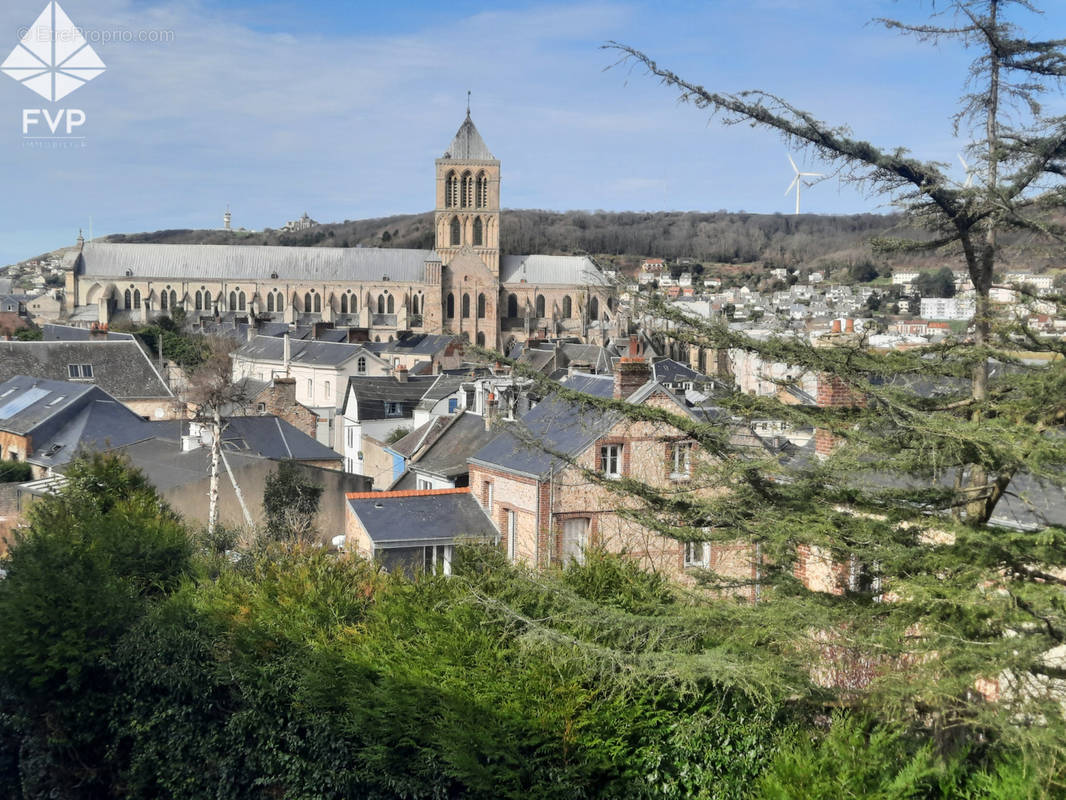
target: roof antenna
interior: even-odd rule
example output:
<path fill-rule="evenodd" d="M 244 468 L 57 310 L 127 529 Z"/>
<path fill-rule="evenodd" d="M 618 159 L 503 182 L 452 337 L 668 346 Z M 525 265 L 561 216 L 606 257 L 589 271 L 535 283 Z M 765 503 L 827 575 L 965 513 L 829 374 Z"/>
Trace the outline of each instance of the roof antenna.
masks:
<path fill-rule="evenodd" d="M 469 119 L 470 115 L 470 106 L 471 92 L 472 91 L 468 90 L 467 107 L 467 116 Z"/>

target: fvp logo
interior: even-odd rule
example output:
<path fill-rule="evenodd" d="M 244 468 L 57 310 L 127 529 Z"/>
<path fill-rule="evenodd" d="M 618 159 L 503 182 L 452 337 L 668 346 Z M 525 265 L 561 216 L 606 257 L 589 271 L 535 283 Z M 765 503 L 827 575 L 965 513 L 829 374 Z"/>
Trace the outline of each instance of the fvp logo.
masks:
<path fill-rule="evenodd" d="M 0 71 L 20 82 L 50 102 L 57 102 L 105 71 L 105 65 L 78 29 L 57 2 L 49 2 L 32 26 L 26 32 L 19 43 L 0 67 Z"/>

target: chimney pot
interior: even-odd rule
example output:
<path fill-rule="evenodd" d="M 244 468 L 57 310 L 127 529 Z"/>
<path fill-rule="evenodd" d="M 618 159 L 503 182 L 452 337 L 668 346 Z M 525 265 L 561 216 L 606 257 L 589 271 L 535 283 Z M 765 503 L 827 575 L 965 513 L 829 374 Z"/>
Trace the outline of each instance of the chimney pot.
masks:
<path fill-rule="evenodd" d="M 855 324 L 854 319 L 850 318 L 846 320 L 845 328 L 845 332 L 851 334 L 849 333 L 854 333 L 855 329 Z"/>
<path fill-rule="evenodd" d="M 841 321 L 838 319 L 834 319 L 832 322 L 832 333 L 837 334 L 841 333 Z"/>

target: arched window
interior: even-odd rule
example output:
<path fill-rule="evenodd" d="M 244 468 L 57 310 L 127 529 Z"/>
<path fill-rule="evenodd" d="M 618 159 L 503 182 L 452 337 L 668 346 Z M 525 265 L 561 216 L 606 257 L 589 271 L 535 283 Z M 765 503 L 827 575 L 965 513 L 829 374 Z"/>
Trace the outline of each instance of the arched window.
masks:
<path fill-rule="evenodd" d="M 538 318 L 542 318 L 546 316 L 545 311 L 545 298 L 541 295 L 537 295 L 535 303 L 536 315 Z"/>
<path fill-rule="evenodd" d="M 458 205 L 459 185 L 458 178 L 454 170 L 447 172 L 445 187 L 445 207 L 455 207 Z"/>
<path fill-rule="evenodd" d="M 160 310 L 168 310 L 168 301 L 169 299 L 167 290 L 163 290 L 160 294 Z"/>
<path fill-rule="evenodd" d="M 203 291 L 197 290 L 195 294 L 195 310 L 203 310 Z"/>
<path fill-rule="evenodd" d="M 462 297 L 462 316 L 464 319 L 470 317 L 470 298 L 469 294 L 464 293 Z"/>
<path fill-rule="evenodd" d="M 599 302 L 597 297 L 592 297 L 589 304 L 589 320 L 596 321 L 599 317 Z"/>
<path fill-rule="evenodd" d="M 358 311 L 358 299 L 357 295 L 353 294 L 350 298 L 350 302 L 349 311 L 350 314 L 356 314 Z"/>
<path fill-rule="evenodd" d="M 360 374 L 366 374 L 367 362 L 365 356 L 360 356 L 357 360 L 357 372 Z"/>
<path fill-rule="evenodd" d="M 236 293 L 231 290 L 229 297 L 229 303 L 228 310 L 236 310 Z"/>
<path fill-rule="evenodd" d="M 510 318 L 514 318 L 518 317 L 518 298 L 516 294 L 512 293 L 508 296 L 507 315 Z"/>
<path fill-rule="evenodd" d="M 411 304 L 411 314 L 416 315 L 420 313 L 420 304 L 421 298 L 418 294 L 412 297 Z"/>
<path fill-rule="evenodd" d="M 132 309 L 132 293 L 128 288 L 124 293 L 124 309 Z"/>
<path fill-rule="evenodd" d="M 135 289 L 133 296 L 134 309 L 140 309 L 141 305 L 141 294 L 139 289 Z"/>
<path fill-rule="evenodd" d="M 470 172 L 468 171 L 463 173 L 462 180 L 462 186 L 461 205 L 465 208 L 473 207 L 474 201 L 474 191 L 473 178 Z"/>
<path fill-rule="evenodd" d="M 340 314 L 348 314 L 348 297 L 346 294 L 342 294 L 340 300 Z"/>
<path fill-rule="evenodd" d="M 322 311 L 322 296 L 316 293 L 313 296 L 314 312 L 319 313 Z"/>
<path fill-rule="evenodd" d="M 446 301 L 446 318 L 454 318 L 455 314 L 455 301 L 453 293 L 448 293 Z"/>
<path fill-rule="evenodd" d="M 487 208 L 487 191 L 488 179 L 483 171 L 478 174 L 476 185 L 476 204 L 478 208 Z"/>
<path fill-rule="evenodd" d="M 274 312 L 275 298 L 273 292 L 267 294 L 267 312 Z"/>
<path fill-rule="evenodd" d="M 484 332 L 478 332 L 476 338 L 476 344 L 481 347 L 485 347 L 486 339 Z"/>
<path fill-rule="evenodd" d="M 562 317 L 569 319 L 572 315 L 572 301 L 570 296 L 564 296 L 562 303 Z"/>
<path fill-rule="evenodd" d="M 246 310 L 246 296 L 244 292 L 240 291 L 237 296 L 238 304 L 238 309 L 242 311 Z M 173 304 L 173 298 L 172 301 Z"/>
<path fill-rule="evenodd" d="M 480 217 L 474 219 L 473 232 L 473 245 L 478 246 L 483 245 L 483 223 Z"/>
<path fill-rule="evenodd" d="M 377 301 L 377 314 L 385 314 L 385 299 L 384 295 L 379 295 Z"/>
<path fill-rule="evenodd" d="M 477 317 L 480 319 L 484 319 L 486 315 L 486 297 L 483 293 L 479 293 L 477 300 Z"/>
<path fill-rule="evenodd" d="M 285 307 L 285 297 L 278 291 L 275 305 L 276 311 L 284 311 Z"/>
<path fill-rule="evenodd" d="M 461 242 L 461 227 L 459 219 L 457 217 L 453 217 L 450 224 L 450 244 L 457 247 Z"/>
<path fill-rule="evenodd" d="M 394 297 L 390 294 L 387 298 L 387 312 L 385 313 L 392 314 L 395 312 L 395 304 Z"/>

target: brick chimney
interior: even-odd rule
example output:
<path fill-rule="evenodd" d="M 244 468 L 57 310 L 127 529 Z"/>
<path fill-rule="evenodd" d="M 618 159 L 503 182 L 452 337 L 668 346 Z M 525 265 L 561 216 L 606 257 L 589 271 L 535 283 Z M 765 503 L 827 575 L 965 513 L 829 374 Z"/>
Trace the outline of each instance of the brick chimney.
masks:
<path fill-rule="evenodd" d="M 817 406 L 824 408 L 853 408 L 866 406 L 866 398 L 856 392 L 837 376 L 821 374 L 817 377 L 816 402 Z M 823 428 L 815 428 L 815 451 L 818 456 L 823 458 L 829 455 L 841 441 L 830 430 Z"/>
<path fill-rule="evenodd" d="M 855 323 L 854 319 L 848 318 L 845 323 L 845 333 L 849 334 L 853 334 L 855 331 Z"/>
<path fill-rule="evenodd" d="M 494 427 L 498 418 L 499 406 L 495 393 L 490 392 L 487 396 L 485 406 L 483 417 L 484 421 L 484 426 L 486 431 L 491 431 Z"/>
<path fill-rule="evenodd" d="M 639 345 L 636 335 L 631 335 L 629 344 L 628 355 L 620 359 L 614 371 L 614 388 L 613 397 L 617 400 L 623 400 L 627 399 L 651 378 L 651 367 L 639 354 Z"/>
<path fill-rule="evenodd" d="M 838 319 L 834 319 L 832 322 L 832 334 L 841 334 L 841 321 Z"/>
<path fill-rule="evenodd" d="M 396 370 L 396 377 L 397 381 L 403 383 L 407 383 L 409 379 L 409 374 L 407 366 L 399 366 Z"/>

